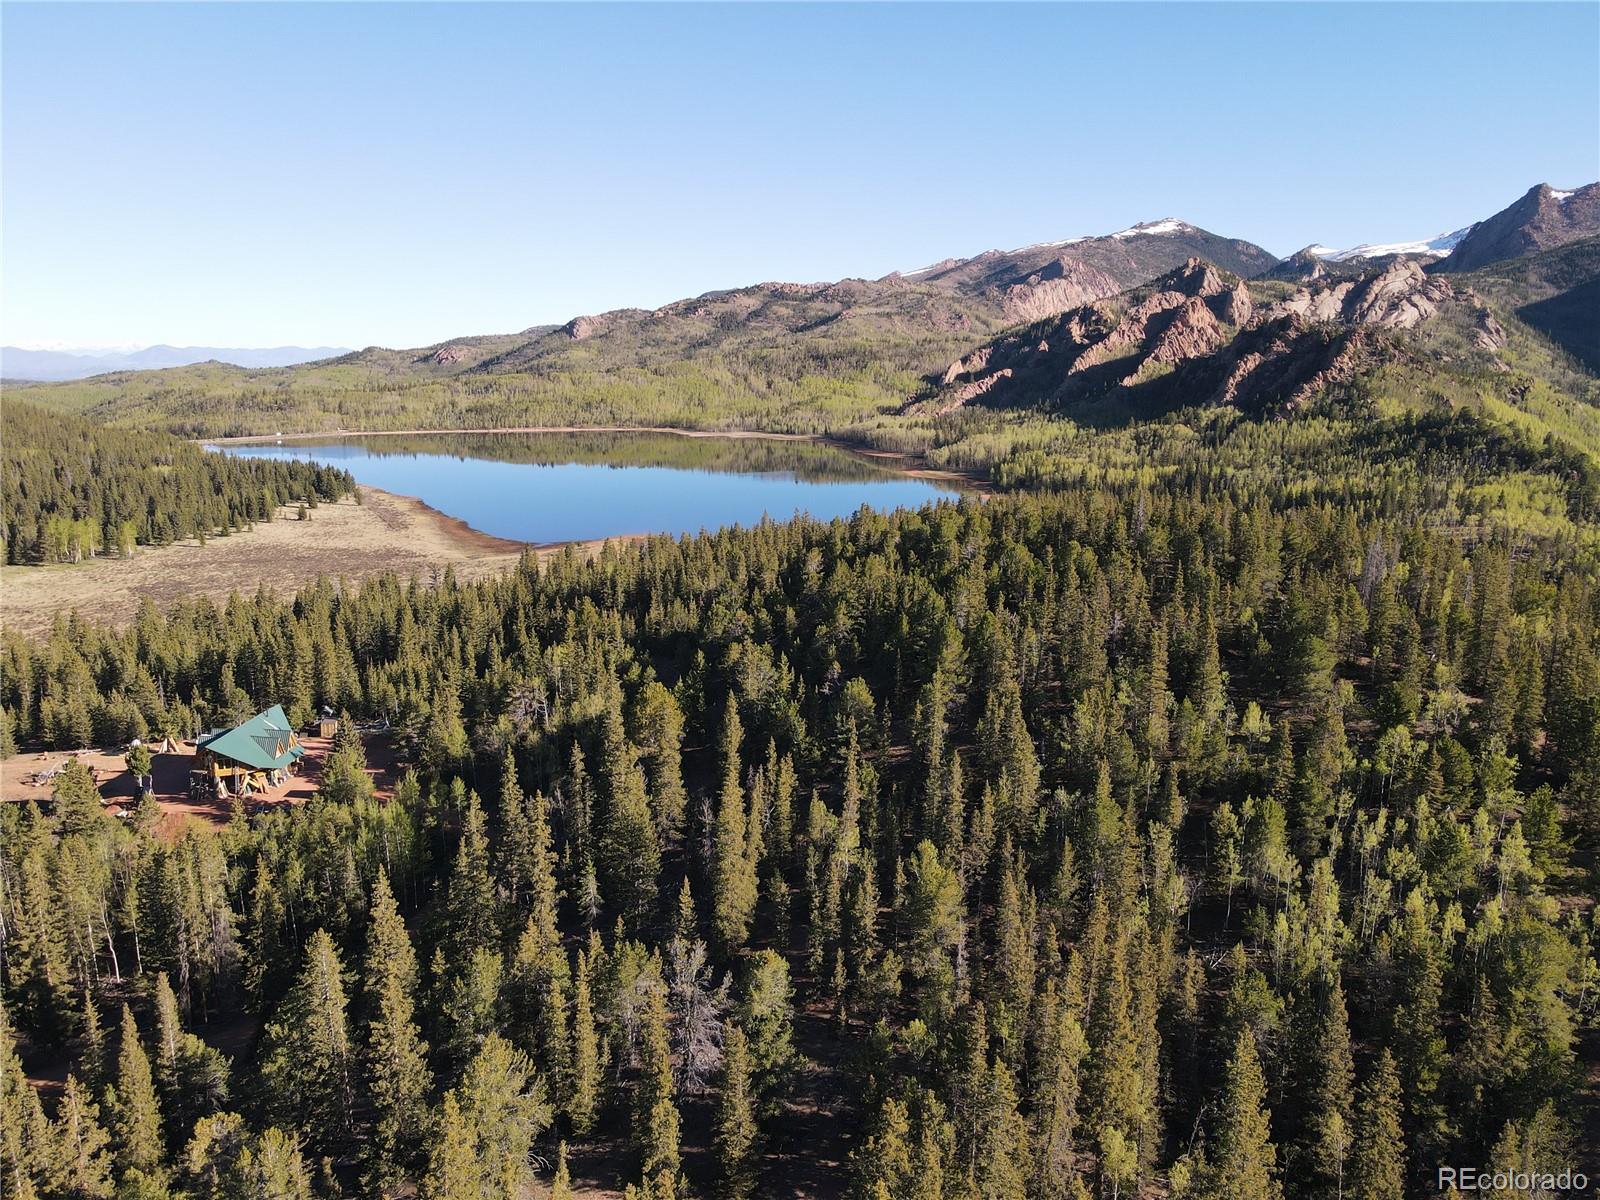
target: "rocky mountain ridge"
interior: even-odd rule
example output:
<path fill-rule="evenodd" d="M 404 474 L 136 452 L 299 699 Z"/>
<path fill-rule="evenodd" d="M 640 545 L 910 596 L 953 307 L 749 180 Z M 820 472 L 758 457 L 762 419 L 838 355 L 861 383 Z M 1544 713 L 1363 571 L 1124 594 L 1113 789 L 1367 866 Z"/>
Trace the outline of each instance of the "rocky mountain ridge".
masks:
<path fill-rule="evenodd" d="M 1356 278 L 1325 277 L 1269 304 L 1244 281 L 1197 258 L 1125 297 L 1084 306 L 1004 335 L 953 362 L 931 387 L 908 404 L 907 411 L 942 415 L 972 403 L 993 407 L 1032 405 L 1086 416 L 1103 407 L 1165 408 L 1174 403 L 1235 406 L 1249 411 L 1293 411 L 1334 383 L 1354 376 L 1384 332 L 1415 330 L 1451 306 L 1474 325 L 1476 347 L 1490 354 L 1504 342 L 1504 330 L 1472 291 L 1424 271 L 1418 262 L 1401 258 Z"/>
<path fill-rule="evenodd" d="M 1506 209 L 1474 225 L 1439 267 L 1445 271 L 1469 271 L 1498 262 L 1548 250 L 1584 238 L 1600 235 L 1600 181 L 1570 190 L 1555 189 L 1545 182 L 1535 186 Z"/>
<path fill-rule="evenodd" d="M 1100 236 L 1081 237 L 1032 245 L 1009 251 L 990 250 L 966 259 L 946 259 L 927 268 L 887 276 L 996 301 L 1010 321 L 1038 320 L 1143 284 L 1195 257 L 1245 277 L 1270 268 L 1277 258 L 1258 246 L 1242 240 L 1226 238 L 1170 217 Z"/>

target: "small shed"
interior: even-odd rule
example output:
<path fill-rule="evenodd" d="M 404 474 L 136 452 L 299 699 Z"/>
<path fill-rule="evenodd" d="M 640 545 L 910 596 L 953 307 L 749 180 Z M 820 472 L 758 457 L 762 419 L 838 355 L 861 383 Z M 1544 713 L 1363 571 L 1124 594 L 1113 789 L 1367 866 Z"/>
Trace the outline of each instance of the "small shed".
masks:
<path fill-rule="evenodd" d="M 339 718 L 324 715 L 319 719 L 317 727 L 319 737 L 326 739 L 331 739 L 337 734 L 339 727 Z"/>

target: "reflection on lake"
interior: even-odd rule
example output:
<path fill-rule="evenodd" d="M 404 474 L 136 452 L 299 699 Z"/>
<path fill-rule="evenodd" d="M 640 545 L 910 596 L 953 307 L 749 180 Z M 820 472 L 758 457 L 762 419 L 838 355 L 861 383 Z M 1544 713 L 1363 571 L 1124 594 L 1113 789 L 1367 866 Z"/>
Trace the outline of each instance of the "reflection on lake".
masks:
<path fill-rule="evenodd" d="M 802 512 L 824 521 L 851 514 L 864 505 L 881 510 L 916 506 L 955 494 L 953 483 L 907 476 L 870 458 L 834 447 L 810 442 L 625 433 L 360 436 L 220 447 L 242 457 L 312 460 L 348 470 L 360 483 L 416 498 L 484 532 L 508 539 L 538 543 L 585 540 L 639 533 L 692 533 L 734 524 L 753 525 L 766 516 L 782 521 Z"/>

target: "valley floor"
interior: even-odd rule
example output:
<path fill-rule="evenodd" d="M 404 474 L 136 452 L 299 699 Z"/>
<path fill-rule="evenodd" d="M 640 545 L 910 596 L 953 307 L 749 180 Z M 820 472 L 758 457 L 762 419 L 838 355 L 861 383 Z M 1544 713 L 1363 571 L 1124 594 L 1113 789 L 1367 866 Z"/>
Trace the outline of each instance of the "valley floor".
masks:
<path fill-rule="evenodd" d="M 479 578 L 515 564 L 525 546 L 479 532 L 415 499 L 362 486 L 362 504 L 349 499 L 312 510 L 309 522 L 297 521 L 291 509 L 248 532 L 209 539 L 203 546 L 192 540 L 162 547 L 140 548 L 131 560 L 104 558 L 78 564 L 0 567 L 0 618 L 8 628 L 29 633 L 47 632 L 56 614 L 77 610 L 82 616 L 120 624 L 131 620 L 146 596 L 163 609 L 177 600 L 202 595 L 222 603 L 233 590 L 252 595 L 261 585 L 286 596 L 321 575 L 357 581 L 391 571 L 426 579 L 452 565 L 462 580 Z"/>

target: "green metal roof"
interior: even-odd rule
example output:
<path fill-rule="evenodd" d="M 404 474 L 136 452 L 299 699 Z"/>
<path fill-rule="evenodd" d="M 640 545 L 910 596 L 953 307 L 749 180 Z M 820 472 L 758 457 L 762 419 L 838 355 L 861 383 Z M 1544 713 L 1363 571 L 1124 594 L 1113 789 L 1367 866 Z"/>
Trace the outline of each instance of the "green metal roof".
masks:
<path fill-rule="evenodd" d="M 198 747 L 220 757 L 249 767 L 263 770 L 284 767 L 300 758 L 305 753 L 301 745 L 291 745 L 290 725 L 280 705 L 274 705 L 235 728 L 210 734 L 199 741 Z"/>

